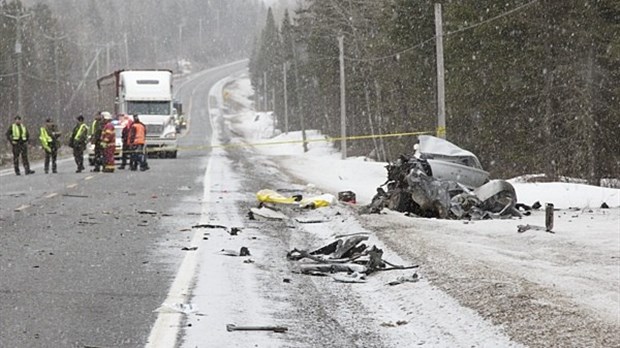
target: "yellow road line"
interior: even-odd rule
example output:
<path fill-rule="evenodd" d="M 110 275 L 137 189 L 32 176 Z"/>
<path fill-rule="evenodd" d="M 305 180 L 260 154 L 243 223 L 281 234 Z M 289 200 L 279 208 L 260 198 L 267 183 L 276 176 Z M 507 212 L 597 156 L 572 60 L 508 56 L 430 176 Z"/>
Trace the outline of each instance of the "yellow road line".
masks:
<path fill-rule="evenodd" d="M 69 185 L 65 187 L 67 188 L 73 188 L 78 186 L 78 184 L 76 183 L 72 184 Z"/>
<path fill-rule="evenodd" d="M 58 195 L 58 193 L 57 193 L 53 192 L 55 193 L 51 193 L 45 196 L 45 198 L 51 198 Z"/>

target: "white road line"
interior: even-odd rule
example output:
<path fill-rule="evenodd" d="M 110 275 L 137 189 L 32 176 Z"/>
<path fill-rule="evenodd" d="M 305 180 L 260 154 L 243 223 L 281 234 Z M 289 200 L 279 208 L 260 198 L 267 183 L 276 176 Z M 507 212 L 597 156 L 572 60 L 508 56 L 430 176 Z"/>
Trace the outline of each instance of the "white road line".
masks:
<path fill-rule="evenodd" d="M 90 180 L 94 178 L 94 176 L 90 175 L 84 178 L 85 182 L 86 180 Z"/>
<path fill-rule="evenodd" d="M 76 183 L 72 184 L 69 185 L 65 187 L 67 188 L 73 188 L 78 186 L 78 184 Z"/>
<path fill-rule="evenodd" d="M 201 255 L 199 247 L 198 251 L 186 253 L 164 303 L 172 305 L 177 304 L 185 304 L 189 296 Z M 180 324 L 183 314 L 176 312 L 168 312 L 164 311 L 159 313 L 156 321 L 151 330 L 146 346 L 148 348 L 165 348 L 176 347 L 176 341 L 180 328 Z M 210 203 L 210 180 L 212 168 L 212 160 L 210 159 L 205 173 L 204 184 L 204 188 L 203 205 L 201 221 L 207 219 L 207 209 L 206 205 Z M 190 245 L 195 246 L 199 245 L 202 240 L 203 232 L 197 230 L 192 237 Z"/>
<path fill-rule="evenodd" d="M 51 193 L 43 197 L 47 198 L 51 198 L 58 195 L 58 193 L 54 193 L 56 192 L 52 193 Z"/>

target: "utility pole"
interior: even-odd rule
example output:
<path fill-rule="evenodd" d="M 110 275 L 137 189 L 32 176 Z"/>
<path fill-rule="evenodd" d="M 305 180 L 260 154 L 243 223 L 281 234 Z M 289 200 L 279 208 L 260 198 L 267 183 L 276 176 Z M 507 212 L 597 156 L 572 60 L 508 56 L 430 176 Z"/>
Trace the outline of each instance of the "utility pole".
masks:
<path fill-rule="evenodd" d="M 23 110 L 23 106 L 22 85 L 23 84 L 22 77 L 22 52 L 21 37 L 22 31 L 21 24 L 21 20 L 28 17 L 32 15 L 31 13 L 23 14 L 19 16 L 15 16 L 4 13 L 1 13 L 7 17 L 16 20 L 16 32 L 15 49 L 15 53 L 17 57 L 17 77 L 18 111 L 18 115 L 24 118 Z"/>
<path fill-rule="evenodd" d="M 110 61 L 110 49 L 112 44 L 110 43 L 106 43 L 106 73 L 109 73 L 110 71 L 110 66 L 111 68 Z"/>
<path fill-rule="evenodd" d="M 125 67 L 128 68 L 129 66 L 129 61 L 128 44 L 128 36 L 126 32 L 124 34 L 124 39 L 125 57 Z"/>
<path fill-rule="evenodd" d="M 437 109 L 438 115 L 437 136 L 444 139 L 446 138 L 445 106 L 444 73 L 443 41 L 442 14 L 441 3 L 435 3 L 435 17 L 436 39 L 436 51 L 437 73 Z"/>
<path fill-rule="evenodd" d="M 340 89 L 341 123 L 341 147 L 342 159 L 347 159 L 347 143 L 346 138 L 347 134 L 346 127 L 346 114 L 345 91 L 345 80 L 344 57 L 344 36 L 340 35 L 338 38 L 339 45 L 340 75 Z"/>
<path fill-rule="evenodd" d="M 288 134 L 288 107 L 287 86 L 287 65 L 288 61 L 283 64 L 283 78 L 284 98 L 284 116 L 285 130 L 285 134 Z"/>
<path fill-rule="evenodd" d="M 265 70 L 263 73 L 263 98 L 264 96 L 263 105 L 263 111 L 267 111 L 267 102 L 268 98 L 267 83 L 267 73 Z"/>
<path fill-rule="evenodd" d="M 183 20 L 182 23 L 178 24 L 178 40 L 177 65 L 178 65 L 182 55 L 182 47 L 183 49 L 182 42 L 183 32 L 183 28 L 185 24 L 185 20 Z"/>
<path fill-rule="evenodd" d="M 50 40 L 54 41 L 54 58 L 55 80 L 55 86 L 56 100 L 55 104 L 56 108 L 55 123 L 60 126 L 60 82 L 59 77 L 58 46 L 57 42 L 66 38 L 66 34 L 60 37 L 51 37 L 44 34 L 42 35 Z"/>

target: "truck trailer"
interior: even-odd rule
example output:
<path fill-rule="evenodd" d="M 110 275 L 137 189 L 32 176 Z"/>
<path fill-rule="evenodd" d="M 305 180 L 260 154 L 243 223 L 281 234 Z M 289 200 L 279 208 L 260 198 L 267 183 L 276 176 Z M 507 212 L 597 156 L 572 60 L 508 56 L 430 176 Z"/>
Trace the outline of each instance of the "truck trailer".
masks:
<path fill-rule="evenodd" d="M 97 80 L 99 104 L 101 110 L 113 110 L 115 116 L 124 114 L 129 115 L 138 115 L 141 121 L 147 128 L 146 144 L 148 157 L 177 158 L 177 144 L 175 118 L 173 112 L 172 71 L 159 69 L 143 69 L 141 70 L 118 70 Z"/>

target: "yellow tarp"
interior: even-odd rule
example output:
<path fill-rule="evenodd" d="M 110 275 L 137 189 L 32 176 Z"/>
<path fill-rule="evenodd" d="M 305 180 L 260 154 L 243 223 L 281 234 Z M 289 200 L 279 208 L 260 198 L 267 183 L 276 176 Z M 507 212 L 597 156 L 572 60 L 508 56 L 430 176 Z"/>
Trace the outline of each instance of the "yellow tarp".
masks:
<path fill-rule="evenodd" d="M 299 201 L 294 197 L 287 197 L 273 190 L 268 189 L 264 189 L 257 192 L 256 194 L 258 201 L 265 203 L 290 204 L 297 204 L 301 207 L 308 207 L 313 208 L 326 207 L 330 205 L 334 197 L 331 195 L 323 195 L 312 197 L 304 198 Z"/>

